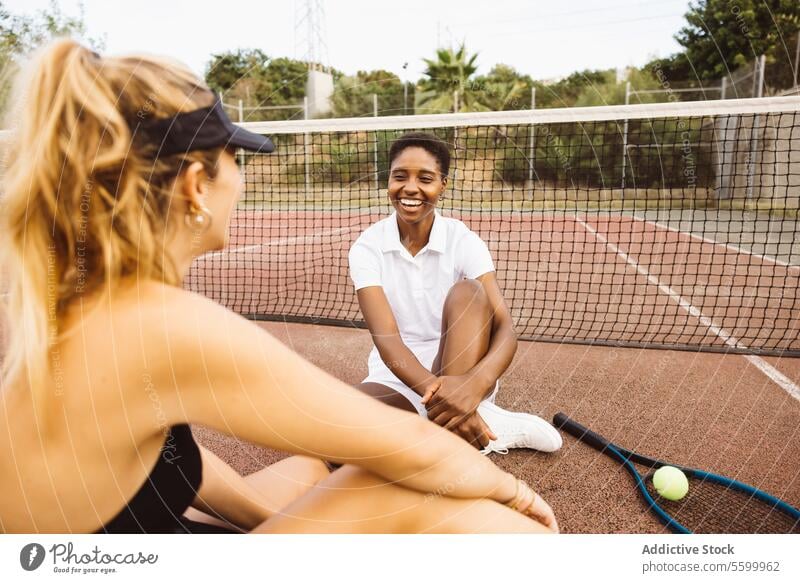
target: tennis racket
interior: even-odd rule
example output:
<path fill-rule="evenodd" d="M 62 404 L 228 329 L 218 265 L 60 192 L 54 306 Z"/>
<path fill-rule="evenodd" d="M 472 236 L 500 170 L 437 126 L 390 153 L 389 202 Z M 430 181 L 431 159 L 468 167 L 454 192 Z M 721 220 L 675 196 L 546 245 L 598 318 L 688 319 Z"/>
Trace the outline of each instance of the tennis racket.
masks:
<path fill-rule="evenodd" d="M 563 412 L 554 416 L 554 425 L 621 463 L 633 477 L 640 493 L 651 511 L 668 527 L 676 533 L 800 533 L 800 510 L 773 496 L 756 488 L 733 479 L 708 472 L 665 462 L 636 453 L 613 443 L 569 418 Z M 689 481 L 689 489 L 687 495 L 679 501 L 670 501 L 658 495 L 652 483 L 652 476 L 655 470 L 666 465 L 675 466 L 685 473 Z M 639 472 L 633 464 L 648 468 L 644 474 Z"/>

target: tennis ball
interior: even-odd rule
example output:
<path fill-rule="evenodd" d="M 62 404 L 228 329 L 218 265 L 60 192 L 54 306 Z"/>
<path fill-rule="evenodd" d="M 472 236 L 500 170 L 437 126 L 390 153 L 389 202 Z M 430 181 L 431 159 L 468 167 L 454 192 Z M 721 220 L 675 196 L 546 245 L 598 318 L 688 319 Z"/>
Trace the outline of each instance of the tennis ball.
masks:
<path fill-rule="evenodd" d="M 656 471 L 652 478 L 653 484 L 660 496 L 669 500 L 676 501 L 682 499 L 688 491 L 689 484 L 686 475 L 679 469 L 672 466 L 663 466 Z"/>

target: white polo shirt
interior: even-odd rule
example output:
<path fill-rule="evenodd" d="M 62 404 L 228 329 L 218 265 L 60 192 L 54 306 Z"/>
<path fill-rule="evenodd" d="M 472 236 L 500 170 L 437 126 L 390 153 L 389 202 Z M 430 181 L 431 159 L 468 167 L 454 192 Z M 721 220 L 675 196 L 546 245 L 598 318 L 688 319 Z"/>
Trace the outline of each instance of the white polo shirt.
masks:
<path fill-rule="evenodd" d="M 488 247 L 482 239 L 458 219 L 443 217 L 436 211 L 428 244 L 413 257 L 401 243 L 396 213 L 371 225 L 359 237 L 350 249 L 349 256 L 350 274 L 356 290 L 373 286 L 382 286 L 395 317 L 402 340 L 412 351 L 424 367 L 430 369 L 438 349 L 441 332 L 441 317 L 447 293 L 454 284 L 463 279 L 474 279 L 495 269 Z M 372 349 L 369 359 L 370 380 L 393 379 L 399 381 L 381 360 L 376 347 Z"/>

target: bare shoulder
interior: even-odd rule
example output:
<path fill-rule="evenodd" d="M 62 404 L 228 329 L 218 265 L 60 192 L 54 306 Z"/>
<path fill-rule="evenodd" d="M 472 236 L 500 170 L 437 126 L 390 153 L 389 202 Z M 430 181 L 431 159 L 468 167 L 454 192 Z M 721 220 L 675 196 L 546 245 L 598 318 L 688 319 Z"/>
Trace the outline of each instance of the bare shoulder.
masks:
<path fill-rule="evenodd" d="M 269 334 L 258 326 L 221 305 L 201 295 L 175 287 L 156 285 L 148 289 L 140 301 L 141 319 L 147 323 L 154 345 L 163 356 L 169 356 L 174 361 L 189 362 L 196 366 L 201 361 L 209 365 L 214 363 L 221 353 L 234 353 L 245 360 L 255 345 L 273 340 Z"/>
<path fill-rule="evenodd" d="M 62 391 L 77 416 L 87 409 L 87 397 L 102 405 L 106 416 L 125 411 L 132 416 L 136 410 L 146 416 L 150 414 L 155 402 L 169 424 L 187 421 L 187 402 L 214 398 L 215 394 L 195 389 L 215 385 L 218 393 L 229 386 L 230 369 L 241 368 L 248 362 L 258 362 L 258 346 L 277 341 L 256 325 L 207 298 L 183 289 L 150 281 L 134 281 L 116 287 L 112 293 L 72 307 L 58 351 L 61 383 L 74 389 Z M 117 391 L 108 391 L 110 384 L 119 386 Z"/>
<path fill-rule="evenodd" d="M 123 379 L 144 379 L 145 394 L 134 391 L 130 399 L 138 395 L 144 399 L 144 409 L 152 408 L 148 399 L 158 404 L 160 412 L 170 424 L 185 422 L 201 422 L 209 409 L 219 404 L 218 399 L 231 393 L 242 381 L 254 384 L 253 378 L 268 360 L 279 358 L 285 347 L 260 327 L 208 298 L 186 290 L 153 282 L 145 282 L 115 293 L 110 311 L 99 310 L 85 322 L 90 329 L 92 359 L 103 358 L 106 363 L 94 368 L 106 369 Z M 113 344 L 113 353 L 108 347 Z"/>
<path fill-rule="evenodd" d="M 140 285 L 135 299 L 137 316 L 153 330 L 160 330 L 176 338 L 181 338 L 183 333 L 194 336 L 216 330 L 222 332 L 229 328 L 249 328 L 253 325 L 249 321 L 209 298 L 187 290 L 154 282 Z"/>

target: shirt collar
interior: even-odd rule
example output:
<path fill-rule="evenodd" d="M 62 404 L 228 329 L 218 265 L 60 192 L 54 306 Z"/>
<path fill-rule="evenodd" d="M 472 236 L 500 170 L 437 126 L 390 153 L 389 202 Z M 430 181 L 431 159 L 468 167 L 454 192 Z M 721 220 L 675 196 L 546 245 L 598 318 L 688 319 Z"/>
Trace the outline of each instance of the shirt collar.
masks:
<path fill-rule="evenodd" d="M 384 230 L 381 251 L 386 252 L 405 249 L 400 240 L 399 230 L 396 210 L 390 217 Z M 428 243 L 426 248 L 440 253 L 444 253 L 446 248 L 446 227 L 438 211 L 434 209 L 434 219 Z"/>

